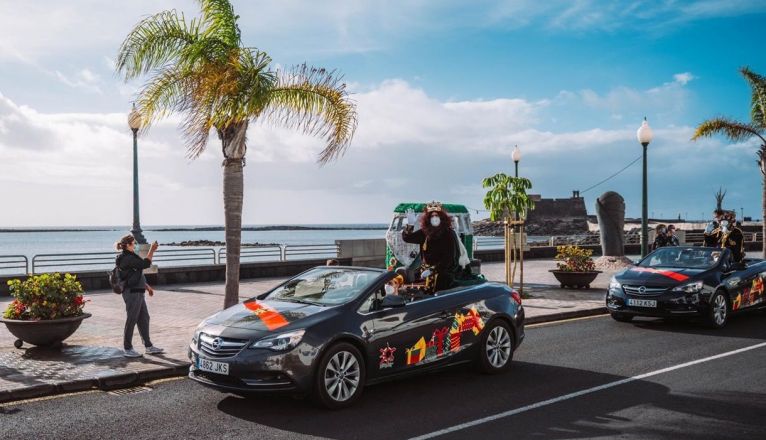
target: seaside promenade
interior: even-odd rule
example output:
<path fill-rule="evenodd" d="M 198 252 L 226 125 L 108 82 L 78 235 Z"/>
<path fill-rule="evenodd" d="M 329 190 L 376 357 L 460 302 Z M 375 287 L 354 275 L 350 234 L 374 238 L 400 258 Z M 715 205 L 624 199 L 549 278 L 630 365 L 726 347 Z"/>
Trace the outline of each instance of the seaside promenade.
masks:
<path fill-rule="evenodd" d="M 154 344 L 167 350 L 161 355 L 145 355 L 141 358 L 129 359 L 122 356 L 122 333 L 125 317 L 124 304 L 120 296 L 104 290 L 86 292 L 87 304 L 84 311 L 93 314 L 60 348 L 42 348 L 26 345 L 20 349 L 13 348 L 14 337 L 3 327 L 0 331 L 0 402 L 6 402 L 77 391 L 114 389 L 134 386 L 161 378 L 187 375 L 188 368 L 187 347 L 194 329 L 206 317 L 220 310 L 223 304 L 224 282 L 160 286 L 153 297 L 147 297 L 151 320 L 151 336 Z M 556 267 L 554 260 L 532 260 L 525 263 L 525 291 L 529 296 L 524 302 L 527 324 L 531 324 L 604 313 L 603 295 L 613 273 L 607 272 L 600 274 L 589 290 L 560 289 L 548 270 Z M 242 300 L 262 292 L 282 282 L 285 278 L 242 280 L 240 291 Z M 504 263 L 485 263 L 481 270 L 490 281 L 503 281 Z M 134 337 L 134 345 L 139 352 L 143 351 L 137 331 Z M 4 309 L 11 299 L 6 297 L 0 303 L 0 308 Z"/>

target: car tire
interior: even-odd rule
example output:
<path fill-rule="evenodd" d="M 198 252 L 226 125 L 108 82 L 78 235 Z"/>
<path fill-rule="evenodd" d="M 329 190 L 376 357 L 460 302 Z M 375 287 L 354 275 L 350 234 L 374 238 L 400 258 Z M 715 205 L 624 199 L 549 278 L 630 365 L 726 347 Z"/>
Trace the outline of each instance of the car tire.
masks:
<path fill-rule="evenodd" d="M 315 378 L 314 399 L 320 406 L 330 409 L 340 409 L 353 405 L 360 397 L 363 391 L 366 375 L 363 357 L 357 348 L 351 344 L 342 342 L 329 347 L 321 358 Z"/>
<path fill-rule="evenodd" d="M 513 334 L 509 326 L 504 320 L 498 319 L 491 321 L 483 330 L 482 338 L 481 336 L 477 363 L 477 367 L 480 372 L 486 374 L 498 374 L 506 371 L 510 368 L 514 350 L 514 339 Z"/>
<path fill-rule="evenodd" d="M 630 322 L 632 321 L 634 317 L 633 315 L 617 312 L 610 312 L 611 317 L 616 321 L 621 322 Z"/>
<path fill-rule="evenodd" d="M 719 329 L 724 327 L 728 321 L 731 312 L 731 308 L 726 293 L 722 290 L 718 290 L 711 296 L 708 314 L 708 323 L 712 328 Z"/>

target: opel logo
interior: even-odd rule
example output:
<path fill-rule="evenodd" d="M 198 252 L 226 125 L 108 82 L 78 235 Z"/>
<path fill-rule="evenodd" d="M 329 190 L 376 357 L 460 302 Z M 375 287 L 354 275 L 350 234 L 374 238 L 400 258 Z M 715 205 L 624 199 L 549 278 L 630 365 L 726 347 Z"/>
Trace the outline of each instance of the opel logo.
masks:
<path fill-rule="evenodd" d="M 641 294 L 645 294 L 646 292 L 646 288 L 645 286 L 641 286 L 638 288 L 638 292 Z M 214 342 L 215 344 L 215 341 Z"/>
<path fill-rule="evenodd" d="M 213 349 L 216 350 L 217 350 L 220 348 L 223 341 L 218 337 L 216 337 L 212 342 L 211 344 Z"/>

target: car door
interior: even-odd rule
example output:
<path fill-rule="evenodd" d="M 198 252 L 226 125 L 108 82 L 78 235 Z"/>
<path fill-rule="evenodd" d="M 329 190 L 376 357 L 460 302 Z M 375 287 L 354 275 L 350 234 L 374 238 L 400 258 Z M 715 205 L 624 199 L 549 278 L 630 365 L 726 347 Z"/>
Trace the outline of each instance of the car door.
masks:
<path fill-rule="evenodd" d="M 368 363 L 371 367 L 369 374 L 374 377 L 395 374 L 431 365 L 446 358 L 450 351 L 449 338 L 449 326 L 453 317 L 450 311 L 443 308 L 444 301 L 437 297 L 411 302 L 403 306 L 376 310 L 367 313 L 363 326 L 363 331 L 368 342 Z"/>
<path fill-rule="evenodd" d="M 764 278 L 763 280 L 761 265 L 757 264 L 753 267 L 750 267 L 734 272 L 726 282 L 733 286 L 730 290 L 730 295 L 732 302 L 732 310 L 739 310 L 762 304 L 764 297 Z"/>
<path fill-rule="evenodd" d="M 480 341 L 482 331 L 484 327 L 485 319 L 481 316 L 481 311 L 486 309 L 475 288 L 455 288 L 450 291 L 440 292 L 440 297 L 443 302 L 443 308 L 448 311 L 447 325 L 449 329 L 450 347 L 449 356 L 454 356 L 472 347 Z"/>

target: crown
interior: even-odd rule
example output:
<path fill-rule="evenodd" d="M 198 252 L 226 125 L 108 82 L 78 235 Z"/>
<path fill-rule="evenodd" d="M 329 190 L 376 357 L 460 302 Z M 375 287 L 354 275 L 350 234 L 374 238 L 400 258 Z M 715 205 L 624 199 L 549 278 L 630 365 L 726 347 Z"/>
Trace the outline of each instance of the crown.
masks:
<path fill-rule="evenodd" d="M 426 205 L 426 212 L 431 212 L 442 211 L 442 204 L 436 201 L 432 201 Z"/>

